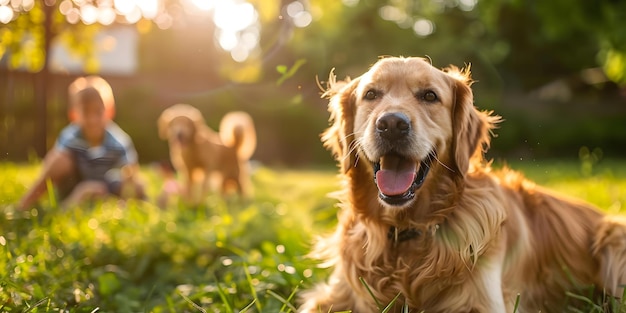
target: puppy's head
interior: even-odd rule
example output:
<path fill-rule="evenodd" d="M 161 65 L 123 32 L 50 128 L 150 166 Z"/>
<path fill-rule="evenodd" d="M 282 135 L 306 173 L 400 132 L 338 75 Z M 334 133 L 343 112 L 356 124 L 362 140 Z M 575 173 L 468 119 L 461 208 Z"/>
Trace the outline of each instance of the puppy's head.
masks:
<path fill-rule="evenodd" d="M 452 67 L 441 71 L 422 58 L 386 58 L 379 61 L 367 72 L 353 81 L 336 83 L 332 74 L 327 94 L 330 98 L 331 126 L 323 135 L 323 141 L 340 162 L 343 171 L 348 172 L 354 168 L 357 162 L 366 162 L 374 174 L 373 181 L 378 189 L 380 201 L 387 207 L 405 207 L 411 204 L 421 188 L 434 178 L 432 173 L 447 173 L 462 181 L 470 166 L 470 159 L 475 156 L 482 156 L 482 146 L 488 144 L 488 131 L 492 126 L 492 121 L 488 115 L 474 109 L 469 72 Z M 435 168 L 444 169 L 438 172 Z"/>
<path fill-rule="evenodd" d="M 200 111 L 190 105 L 184 104 L 176 104 L 163 111 L 158 120 L 159 135 L 162 139 L 167 140 L 171 143 L 179 145 L 187 145 L 195 141 L 196 134 L 197 130 L 205 124 L 204 119 Z"/>

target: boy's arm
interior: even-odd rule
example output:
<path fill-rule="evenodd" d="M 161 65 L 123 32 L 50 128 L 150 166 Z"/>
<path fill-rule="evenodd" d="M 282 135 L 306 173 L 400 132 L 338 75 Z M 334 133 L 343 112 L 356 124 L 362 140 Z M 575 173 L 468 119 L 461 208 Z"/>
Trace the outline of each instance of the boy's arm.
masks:
<path fill-rule="evenodd" d="M 63 179 L 74 173 L 75 167 L 75 163 L 70 151 L 70 147 L 76 135 L 78 129 L 76 125 L 70 124 L 61 131 L 54 147 L 46 155 L 42 163 L 42 169 L 39 176 L 18 203 L 17 208 L 23 210 L 29 209 L 41 196 L 47 189 L 47 180 L 50 179 L 52 183 L 58 183 Z"/>
<path fill-rule="evenodd" d="M 123 164 L 126 165 L 132 165 L 137 166 L 138 164 L 138 155 L 135 148 L 133 143 L 132 140 L 128 140 L 124 148 Z"/>
<path fill-rule="evenodd" d="M 57 183 L 74 172 L 74 162 L 69 151 L 55 147 L 47 153 L 43 161 L 41 173 L 34 183 L 20 200 L 17 205 L 17 209 L 24 210 L 29 209 L 41 196 L 47 189 L 47 180 L 50 179 L 53 183 Z"/>

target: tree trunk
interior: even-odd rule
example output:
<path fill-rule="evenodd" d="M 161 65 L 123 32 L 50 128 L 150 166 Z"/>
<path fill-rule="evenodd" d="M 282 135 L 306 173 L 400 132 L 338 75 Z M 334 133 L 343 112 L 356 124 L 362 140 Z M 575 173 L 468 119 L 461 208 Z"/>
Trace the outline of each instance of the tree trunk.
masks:
<path fill-rule="evenodd" d="M 35 76 L 35 102 L 36 107 L 35 118 L 35 150 L 38 156 L 43 157 L 46 153 L 48 149 L 47 123 L 48 113 L 47 115 L 48 90 L 50 47 L 53 36 L 52 27 L 52 23 L 54 11 L 54 4 L 49 1 L 44 1 L 43 9 L 45 14 L 44 29 L 44 46 L 45 60 L 42 69 Z"/>

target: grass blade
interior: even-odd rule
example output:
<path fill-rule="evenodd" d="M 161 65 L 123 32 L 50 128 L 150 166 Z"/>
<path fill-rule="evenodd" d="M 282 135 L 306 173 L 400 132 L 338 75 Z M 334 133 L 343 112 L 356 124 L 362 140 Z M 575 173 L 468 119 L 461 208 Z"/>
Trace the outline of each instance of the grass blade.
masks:
<path fill-rule="evenodd" d="M 376 304 L 378 310 L 380 310 L 381 306 L 381 305 L 378 299 L 377 299 L 368 285 L 365 281 L 363 277 L 359 277 L 359 279 L 361 282 L 363 284 L 370 295 L 374 300 Z"/>
<path fill-rule="evenodd" d="M 292 307 L 295 313 L 296 309 L 291 305 L 291 302 L 297 291 L 299 286 L 303 283 L 302 282 L 301 280 L 298 285 L 296 285 L 294 289 L 287 299 L 287 303 L 284 303 L 282 307 L 280 312 L 284 312 L 283 311 L 285 308 L 285 306 L 290 306 L 291 309 Z"/>
<path fill-rule="evenodd" d="M 207 311 L 194 302 L 186 296 L 180 292 L 177 293 L 184 299 L 184 300 L 190 304 L 196 309 L 203 313 L 207 313 Z"/>
<path fill-rule="evenodd" d="M 518 293 L 516 297 L 516 300 L 514 306 L 513 313 L 517 313 L 519 307 L 521 295 Z"/>
<path fill-rule="evenodd" d="M 245 307 L 241 310 L 240 309 L 240 313 L 244 313 L 248 311 L 253 305 L 255 305 L 256 302 L 258 302 L 256 298 L 254 298 L 251 303 L 250 303 Z M 261 312 L 260 310 L 259 312 Z"/>
<path fill-rule="evenodd" d="M 220 282 L 216 282 L 218 293 L 224 304 L 227 308 L 227 311 L 225 312 L 231 313 L 235 312 L 234 311 L 228 300 L 225 292 L 219 283 Z"/>
<path fill-rule="evenodd" d="M 591 312 L 602 312 L 603 309 L 588 298 L 583 296 L 577 295 L 573 293 L 569 292 L 566 292 L 567 296 L 580 300 L 590 305 L 593 309 Z"/>
<path fill-rule="evenodd" d="M 149 300 L 153 294 L 156 288 L 156 285 L 153 285 L 144 302 L 144 308 L 147 308 L 147 305 Z M 144 310 L 144 312 L 147 312 L 147 310 Z"/>
<path fill-rule="evenodd" d="M 391 301 L 383 310 L 381 313 L 386 313 L 390 310 L 397 300 L 401 294 L 401 292 L 399 292 Z"/>
<path fill-rule="evenodd" d="M 44 298 L 38 301 L 34 304 L 23 311 L 21 312 L 23 313 L 27 313 L 40 306 L 49 300 L 49 298 L 47 297 Z"/>
<path fill-rule="evenodd" d="M 296 310 L 296 308 L 287 300 L 282 297 L 271 290 L 267 290 L 267 293 L 281 302 L 283 305 L 281 308 L 280 312 L 284 312 L 284 308 L 287 307 L 289 307 L 289 309 L 295 312 Z"/>
<path fill-rule="evenodd" d="M 262 307 L 260 302 L 255 300 L 259 299 L 258 298 L 251 276 L 247 265 L 244 261 L 243 266 L 243 267 L 246 279 L 250 288 L 251 294 L 253 297 L 258 312 L 262 312 Z"/>

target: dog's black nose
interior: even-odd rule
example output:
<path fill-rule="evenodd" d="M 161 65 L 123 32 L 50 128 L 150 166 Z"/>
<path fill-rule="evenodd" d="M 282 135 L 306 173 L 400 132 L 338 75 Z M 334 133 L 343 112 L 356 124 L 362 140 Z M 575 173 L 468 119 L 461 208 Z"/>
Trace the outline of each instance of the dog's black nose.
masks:
<path fill-rule="evenodd" d="M 376 130 L 380 135 L 382 137 L 388 140 L 397 140 L 407 136 L 409 132 L 411 127 L 409 118 L 403 113 L 396 112 L 392 113 L 386 113 L 379 117 L 376 121 Z"/>

